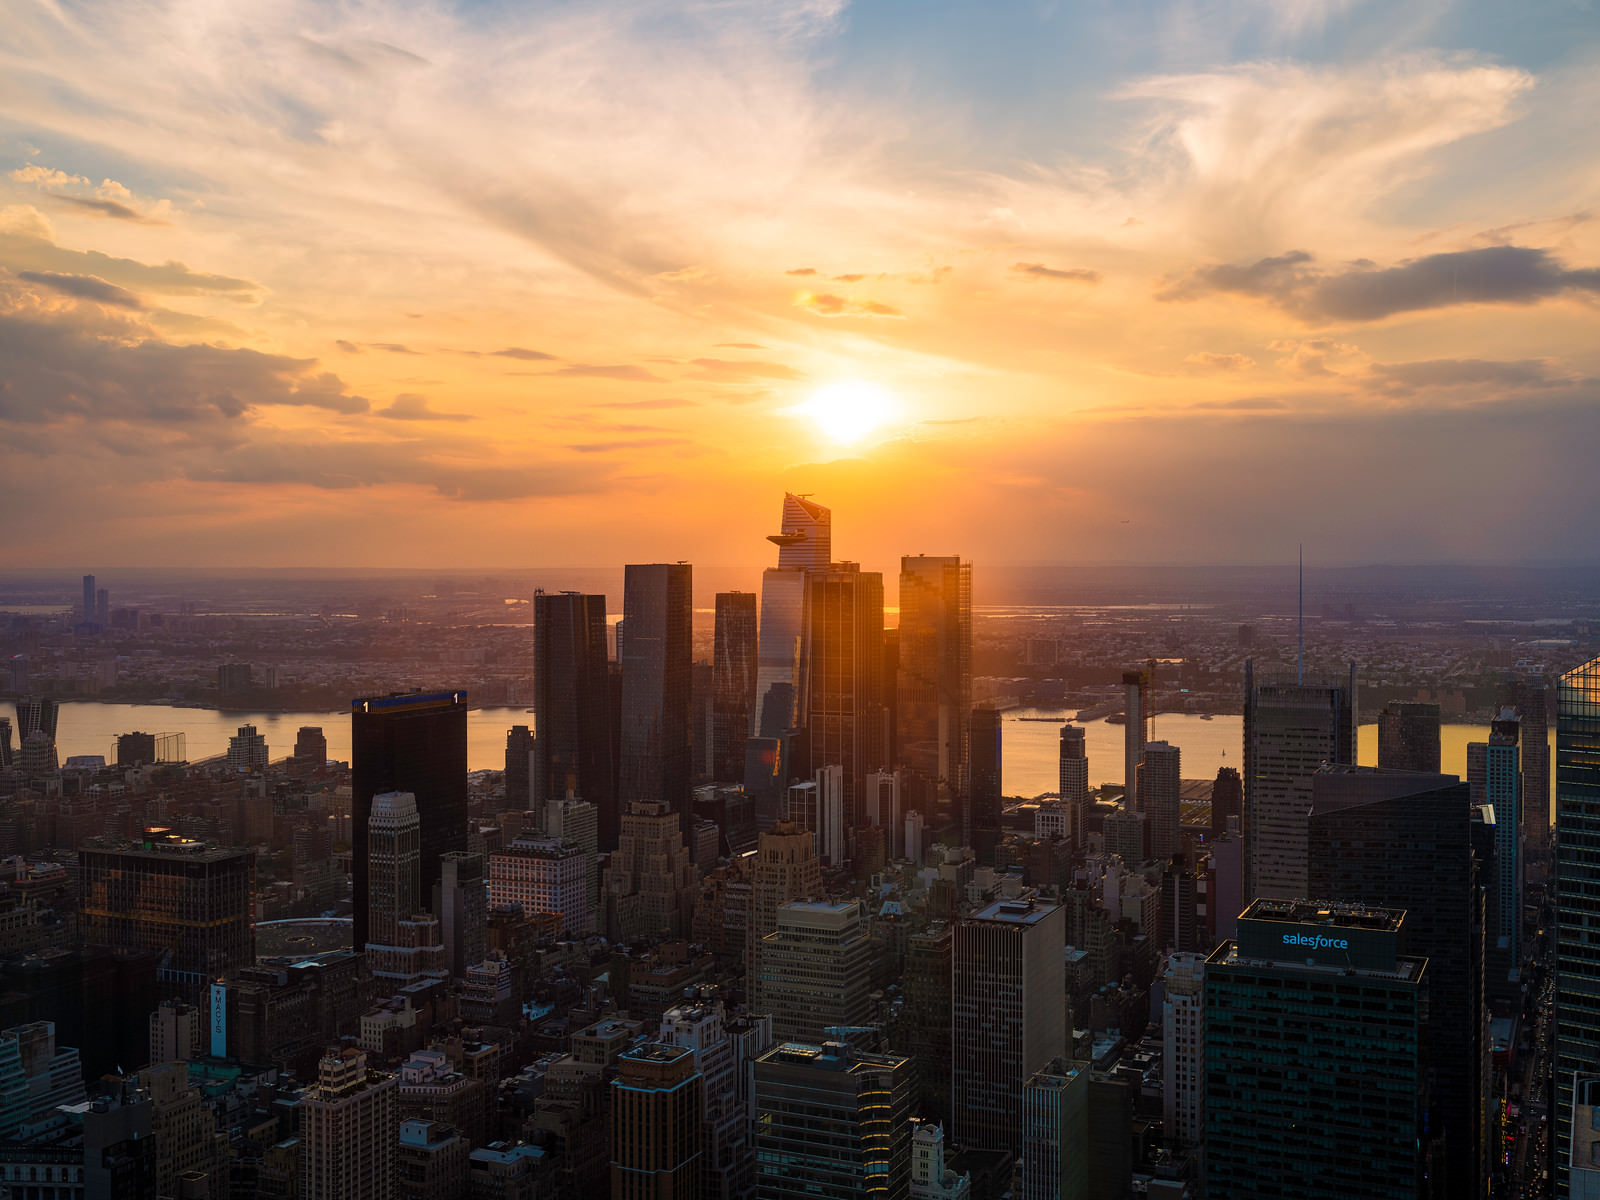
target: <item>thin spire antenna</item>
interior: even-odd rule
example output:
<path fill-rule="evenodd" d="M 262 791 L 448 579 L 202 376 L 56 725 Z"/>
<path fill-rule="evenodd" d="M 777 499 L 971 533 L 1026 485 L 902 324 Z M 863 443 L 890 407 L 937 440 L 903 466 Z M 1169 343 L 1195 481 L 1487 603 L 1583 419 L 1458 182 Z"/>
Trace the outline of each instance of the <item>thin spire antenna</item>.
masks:
<path fill-rule="evenodd" d="M 1304 597 L 1303 574 L 1303 543 L 1299 547 L 1298 592 L 1298 646 L 1297 669 L 1297 685 L 1303 685 L 1304 661 Z"/>

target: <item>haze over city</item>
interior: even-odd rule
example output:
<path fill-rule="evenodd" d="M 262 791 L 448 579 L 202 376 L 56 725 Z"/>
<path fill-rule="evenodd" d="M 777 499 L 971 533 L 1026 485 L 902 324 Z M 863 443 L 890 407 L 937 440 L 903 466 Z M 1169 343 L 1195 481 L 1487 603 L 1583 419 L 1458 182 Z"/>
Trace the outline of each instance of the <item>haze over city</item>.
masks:
<path fill-rule="evenodd" d="M 15 1 L 0 43 L 0 444 L 7 512 L 0 553 L 18 566 L 601 566 L 643 558 L 753 564 L 779 489 L 825 494 L 862 561 L 979 545 L 989 563 L 1288 563 L 1303 541 L 1314 564 L 1595 561 L 1599 262 L 1594 114 L 1600 105 L 1593 9 L 1579 3 L 1386 5 L 1342 2 L 1000 6 L 734 2 L 711 5 L 146 4 L 80 7 Z"/>

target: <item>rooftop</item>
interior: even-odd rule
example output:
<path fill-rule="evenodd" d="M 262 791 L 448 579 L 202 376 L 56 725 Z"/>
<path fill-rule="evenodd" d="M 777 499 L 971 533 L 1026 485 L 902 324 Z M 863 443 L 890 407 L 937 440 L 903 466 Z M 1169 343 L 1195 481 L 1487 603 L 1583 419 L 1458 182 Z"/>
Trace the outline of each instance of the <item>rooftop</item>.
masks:
<path fill-rule="evenodd" d="M 1025 899 L 1001 900 L 991 904 L 968 917 L 967 921 L 983 921 L 1025 925 L 1033 925 L 1054 913 L 1057 907 L 1053 902 Z"/>
<path fill-rule="evenodd" d="M 1303 925 L 1317 925 L 1397 932 L 1404 918 L 1404 911 L 1372 908 L 1356 903 L 1329 901 L 1257 899 L 1240 916 L 1241 920 L 1271 921 Z"/>

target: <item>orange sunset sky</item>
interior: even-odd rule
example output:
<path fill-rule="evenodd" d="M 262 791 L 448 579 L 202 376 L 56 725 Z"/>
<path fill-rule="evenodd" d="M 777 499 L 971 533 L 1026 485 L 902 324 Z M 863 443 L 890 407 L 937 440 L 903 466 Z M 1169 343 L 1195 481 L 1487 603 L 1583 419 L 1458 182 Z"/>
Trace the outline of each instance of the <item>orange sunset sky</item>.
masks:
<path fill-rule="evenodd" d="M 1321 562 L 1591 562 L 1600 556 L 1600 220 L 1600 12 L 1586 2 L 882 3 L 71 3 L 0 0 L 0 556 L 14 565 L 515 566 L 657 560 L 765 564 L 783 490 L 809 491 L 835 510 L 837 552 L 872 565 L 919 550 L 1007 562 L 1289 562 L 1299 541 Z"/>

